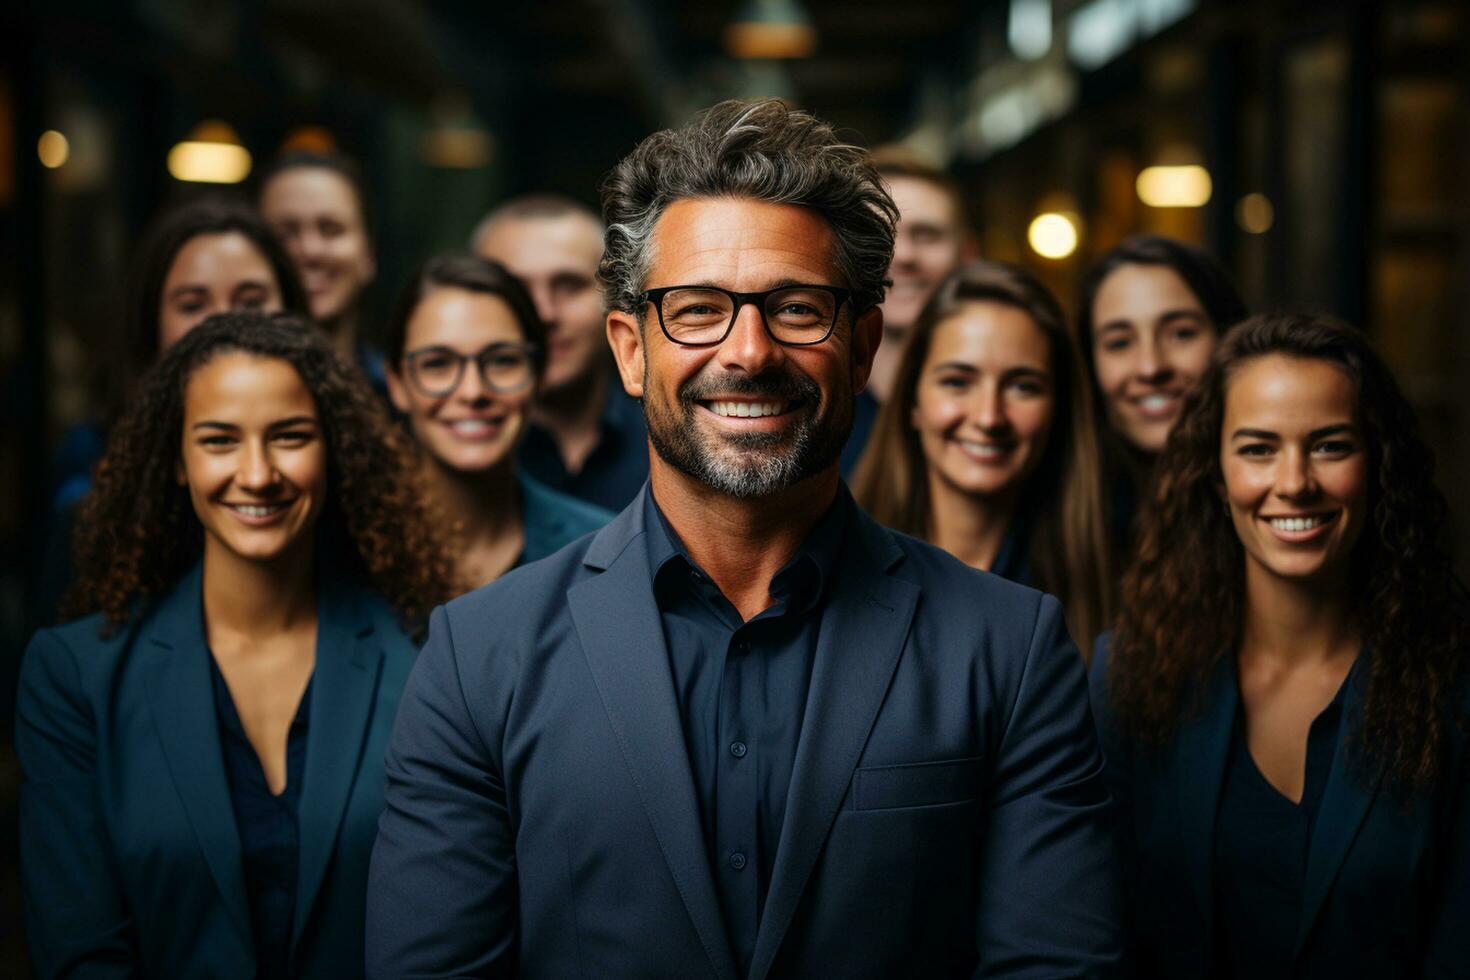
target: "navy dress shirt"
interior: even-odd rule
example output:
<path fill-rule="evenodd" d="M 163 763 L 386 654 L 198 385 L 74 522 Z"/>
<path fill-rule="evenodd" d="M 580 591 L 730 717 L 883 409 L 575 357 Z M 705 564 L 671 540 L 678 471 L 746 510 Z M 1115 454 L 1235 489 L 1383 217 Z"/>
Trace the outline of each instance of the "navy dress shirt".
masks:
<path fill-rule="evenodd" d="M 641 405 L 623 393 L 620 381 L 614 378 L 599 422 L 600 432 L 598 442 L 577 473 L 568 472 L 554 437 L 546 428 L 531 425 L 519 451 L 518 460 L 523 469 L 549 488 L 567 494 L 611 512 L 621 511 L 631 501 L 648 477 L 649 468 L 647 435 Z"/>
<path fill-rule="evenodd" d="M 1308 731 L 1303 798 L 1296 804 L 1281 794 L 1261 773 L 1249 751 L 1243 708 L 1237 707 L 1218 812 L 1214 858 L 1218 908 L 1216 949 L 1219 959 L 1212 975 L 1233 980 L 1268 980 L 1291 977 L 1311 841 L 1339 739 L 1345 682 L 1329 705 L 1313 721 Z"/>
<path fill-rule="evenodd" d="M 822 604 L 853 503 L 843 490 L 794 557 L 773 576 L 769 591 L 775 604 L 747 622 L 691 558 L 649 493 L 645 498 L 648 558 L 683 728 L 684 739 L 701 813 L 706 847 L 724 919 L 743 973 L 749 967 L 786 810 L 787 794 L 801 729 L 820 625 Z"/>
<path fill-rule="evenodd" d="M 257 978 L 288 977 L 291 932 L 296 900 L 299 844 L 298 809 L 304 775 L 311 696 L 310 680 L 289 730 L 287 748 L 287 783 L 280 795 L 271 793 L 257 755 L 244 730 L 227 684 L 211 655 L 210 662 L 223 761 L 232 804 L 240 837 L 244 877 L 257 956 Z"/>

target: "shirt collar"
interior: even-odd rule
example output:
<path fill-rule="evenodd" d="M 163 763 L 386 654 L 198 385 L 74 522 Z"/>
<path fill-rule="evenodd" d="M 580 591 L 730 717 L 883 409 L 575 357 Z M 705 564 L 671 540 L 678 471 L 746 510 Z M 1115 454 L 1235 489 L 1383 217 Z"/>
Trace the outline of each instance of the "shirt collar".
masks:
<path fill-rule="evenodd" d="M 840 484 L 836 498 L 814 527 L 795 554 L 771 579 L 771 592 L 774 597 L 796 594 L 801 608 L 809 609 L 822 598 L 830 581 L 840 553 L 854 504 L 845 484 Z M 650 576 L 655 585 L 665 576 L 665 570 L 671 568 L 705 574 L 693 560 L 658 505 L 650 488 L 644 495 L 644 525 Z"/>

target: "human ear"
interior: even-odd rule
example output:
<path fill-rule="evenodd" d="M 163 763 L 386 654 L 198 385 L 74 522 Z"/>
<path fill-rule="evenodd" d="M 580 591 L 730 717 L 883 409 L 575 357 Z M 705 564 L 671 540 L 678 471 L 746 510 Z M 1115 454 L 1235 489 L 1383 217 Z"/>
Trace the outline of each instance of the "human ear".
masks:
<path fill-rule="evenodd" d="M 406 414 L 410 413 L 411 404 L 405 384 L 396 367 L 388 366 L 384 373 L 390 399 L 395 408 L 401 413 Z"/>
<path fill-rule="evenodd" d="M 876 352 L 883 335 L 882 325 L 883 317 L 881 308 L 875 306 L 861 315 L 854 321 L 851 336 L 851 349 L 853 368 L 853 386 L 854 394 L 859 393 L 865 389 L 868 381 Z"/>
<path fill-rule="evenodd" d="M 645 357 L 643 346 L 643 329 L 638 316 L 619 310 L 609 312 L 606 321 L 606 336 L 614 357 L 625 392 L 632 398 L 642 398 Z"/>

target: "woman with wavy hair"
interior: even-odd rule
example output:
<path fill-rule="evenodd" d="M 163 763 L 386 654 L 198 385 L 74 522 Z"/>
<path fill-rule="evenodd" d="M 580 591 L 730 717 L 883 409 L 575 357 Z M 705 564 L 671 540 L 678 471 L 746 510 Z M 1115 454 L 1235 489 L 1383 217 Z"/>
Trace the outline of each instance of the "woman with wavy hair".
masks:
<path fill-rule="evenodd" d="M 1249 320 L 1227 333 L 1163 451 L 1144 515 L 1136 559 L 1124 577 L 1121 617 L 1092 664 L 1094 706 L 1103 740 L 1128 878 L 1128 908 L 1138 976 L 1369 976 L 1377 978 L 1463 975 L 1470 948 L 1470 768 L 1466 738 L 1470 685 L 1466 595 L 1443 548 L 1446 504 L 1433 482 L 1431 456 L 1416 433 L 1415 416 L 1385 366 L 1358 331 L 1322 316 L 1268 315 Z"/>
<path fill-rule="evenodd" d="M 983 260 L 949 274 L 918 316 L 853 483 L 855 498 L 878 522 L 946 549 L 966 563 L 1055 594 L 1062 600 L 1072 633 L 1084 650 L 1107 623 L 1109 569 L 1098 450 L 1086 377 L 1075 342 L 1058 303 L 1038 280 L 1018 267 Z"/>
<path fill-rule="evenodd" d="M 17 752 L 21 767 L 22 874 L 32 958 L 39 977 L 115 970 L 132 976 L 361 976 L 365 880 L 383 794 L 383 755 L 396 704 L 416 652 L 408 636 L 450 592 L 448 570 L 423 509 L 410 447 L 359 374 L 334 353 L 327 338 L 296 316 L 233 313 L 213 317 L 172 345 L 142 384 L 130 412 L 117 423 L 77 522 L 77 580 L 68 601 L 80 620 L 35 634 L 24 659 L 17 705 Z"/>

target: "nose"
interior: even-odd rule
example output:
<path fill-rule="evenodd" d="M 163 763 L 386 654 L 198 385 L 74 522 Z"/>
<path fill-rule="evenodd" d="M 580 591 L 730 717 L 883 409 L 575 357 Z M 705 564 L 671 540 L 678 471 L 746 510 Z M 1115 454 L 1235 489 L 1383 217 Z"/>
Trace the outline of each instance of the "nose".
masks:
<path fill-rule="evenodd" d="M 993 433 L 1010 427 L 999 384 L 992 381 L 987 381 L 976 386 L 971 406 L 971 418 L 978 427 L 988 433 Z"/>
<path fill-rule="evenodd" d="M 1276 494 L 1284 499 L 1298 501 L 1310 498 L 1315 495 L 1317 487 L 1308 454 L 1295 447 L 1290 447 L 1282 453 L 1276 480 Z"/>
<path fill-rule="evenodd" d="M 911 264 L 915 261 L 915 251 L 910 237 L 900 232 L 895 238 L 892 265 L 896 267 Z"/>
<path fill-rule="evenodd" d="M 1172 376 L 1172 367 L 1164 356 L 1160 346 L 1152 337 L 1145 334 L 1138 345 L 1138 359 L 1136 365 L 1136 373 L 1140 381 L 1151 383 L 1163 383 Z"/>
<path fill-rule="evenodd" d="M 542 282 L 529 282 L 533 303 L 539 317 L 550 330 L 556 324 L 556 305 L 552 297 L 550 284 Z"/>
<path fill-rule="evenodd" d="M 263 440 L 250 440 L 242 459 L 240 468 L 236 475 L 236 482 L 243 489 L 256 494 L 266 494 L 276 487 L 279 479 L 279 474 L 271 458 L 270 452 Z"/>
<path fill-rule="evenodd" d="M 485 384 L 478 364 L 473 361 L 465 362 L 463 373 L 458 384 L 452 393 L 452 397 L 457 401 L 468 404 L 481 404 L 490 398 L 491 390 Z"/>
<path fill-rule="evenodd" d="M 748 303 L 738 309 L 730 332 L 718 349 L 718 358 L 720 365 L 728 369 L 754 375 L 778 364 L 785 359 L 784 350 L 770 335 L 763 321 L 761 311 L 756 305 Z"/>

